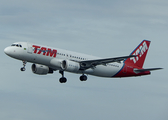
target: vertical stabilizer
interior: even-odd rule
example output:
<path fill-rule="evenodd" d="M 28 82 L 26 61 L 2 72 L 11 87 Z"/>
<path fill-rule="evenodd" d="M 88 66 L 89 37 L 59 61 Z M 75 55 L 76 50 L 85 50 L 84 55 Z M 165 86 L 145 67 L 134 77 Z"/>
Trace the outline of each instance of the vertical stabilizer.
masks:
<path fill-rule="evenodd" d="M 141 68 L 142 68 L 147 54 L 150 44 L 150 41 L 146 40 L 143 40 L 135 49 L 130 55 L 135 55 L 138 57 L 134 57 L 126 59 L 125 63 L 128 64 L 132 64 Z"/>

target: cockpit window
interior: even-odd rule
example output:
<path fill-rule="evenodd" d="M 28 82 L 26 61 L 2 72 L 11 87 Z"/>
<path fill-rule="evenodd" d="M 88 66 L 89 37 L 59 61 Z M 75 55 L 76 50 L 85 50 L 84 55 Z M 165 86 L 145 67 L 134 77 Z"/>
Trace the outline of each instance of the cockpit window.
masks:
<path fill-rule="evenodd" d="M 12 44 L 11 46 L 16 46 L 16 44 Z"/>
<path fill-rule="evenodd" d="M 18 44 L 13 44 L 10 46 L 22 47 L 22 45 Z"/>

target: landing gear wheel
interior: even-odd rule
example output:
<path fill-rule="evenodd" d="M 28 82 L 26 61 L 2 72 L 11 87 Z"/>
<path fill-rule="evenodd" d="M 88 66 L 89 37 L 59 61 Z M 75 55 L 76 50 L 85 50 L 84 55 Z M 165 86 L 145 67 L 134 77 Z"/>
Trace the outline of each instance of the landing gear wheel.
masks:
<path fill-rule="evenodd" d="M 25 66 L 26 66 L 27 61 L 23 61 L 23 67 L 19 70 L 24 71 L 26 70 Z"/>
<path fill-rule="evenodd" d="M 67 81 L 68 80 L 64 77 L 61 77 L 59 80 L 60 83 L 66 83 Z"/>
<path fill-rule="evenodd" d="M 80 80 L 82 81 L 86 81 L 87 80 L 87 76 L 86 75 L 82 75 L 81 77 L 80 75 Z"/>
<path fill-rule="evenodd" d="M 67 81 L 67 80 L 64 76 L 64 71 L 59 71 L 59 72 L 62 76 L 59 80 L 60 83 L 66 83 Z"/>
<path fill-rule="evenodd" d="M 23 67 L 19 70 L 23 71 L 27 70 Z"/>

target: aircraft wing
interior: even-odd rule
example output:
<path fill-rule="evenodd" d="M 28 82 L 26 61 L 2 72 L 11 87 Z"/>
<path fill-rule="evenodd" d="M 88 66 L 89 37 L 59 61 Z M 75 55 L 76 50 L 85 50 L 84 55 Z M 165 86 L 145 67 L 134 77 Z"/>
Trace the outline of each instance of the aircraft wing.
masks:
<path fill-rule="evenodd" d="M 80 61 L 79 62 L 81 66 L 81 70 L 84 70 L 89 68 L 93 68 L 98 65 L 105 65 L 105 67 L 107 63 L 117 62 L 121 63 L 120 62 L 128 58 L 135 57 L 137 56 L 135 55 L 128 55 L 130 56 L 117 57 L 113 58 L 99 59 L 92 60 Z"/>

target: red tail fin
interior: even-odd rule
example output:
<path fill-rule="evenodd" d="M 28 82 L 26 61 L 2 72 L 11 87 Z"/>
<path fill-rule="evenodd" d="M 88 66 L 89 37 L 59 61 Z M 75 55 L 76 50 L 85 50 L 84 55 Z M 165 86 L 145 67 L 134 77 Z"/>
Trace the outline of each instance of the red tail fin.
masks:
<path fill-rule="evenodd" d="M 128 64 L 134 64 L 134 65 L 139 67 L 142 68 L 147 54 L 150 44 L 150 41 L 146 40 L 143 40 L 140 44 L 140 45 L 136 47 L 136 49 L 129 55 L 137 55 L 137 57 L 130 58 L 126 59 L 125 63 Z"/>

